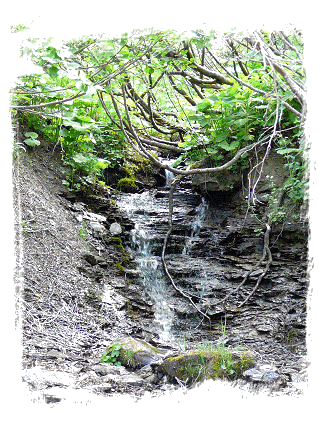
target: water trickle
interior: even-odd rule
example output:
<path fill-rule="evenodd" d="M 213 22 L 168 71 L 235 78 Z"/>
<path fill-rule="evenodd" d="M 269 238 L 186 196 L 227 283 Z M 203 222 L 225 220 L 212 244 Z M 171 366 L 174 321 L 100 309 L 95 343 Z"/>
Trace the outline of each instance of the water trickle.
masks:
<path fill-rule="evenodd" d="M 160 340 L 165 341 L 172 339 L 171 326 L 173 321 L 174 313 L 170 308 L 169 299 L 171 292 L 164 273 L 161 262 L 160 257 L 155 255 L 153 249 L 155 238 L 154 218 L 158 218 L 160 215 L 164 216 L 168 209 L 166 200 L 156 200 L 150 192 L 145 192 L 141 194 L 125 194 L 118 198 L 118 206 L 135 222 L 135 227 L 131 232 L 131 249 L 132 255 L 137 263 L 137 268 L 139 275 L 139 283 L 142 288 L 150 297 L 154 303 L 155 309 L 155 316 L 153 326 L 158 335 Z"/>
<path fill-rule="evenodd" d="M 201 203 L 196 209 L 196 215 L 193 222 L 192 221 L 191 235 L 187 239 L 184 247 L 182 253 L 183 256 L 189 255 L 189 253 L 192 247 L 194 239 L 199 235 L 204 220 L 208 209 L 208 203 L 203 196 Z"/>
<path fill-rule="evenodd" d="M 173 173 L 170 171 L 165 169 L 165 176 L 166 178 L 165 187 L 170 187 L 172 179 L 174 178 L 174 173 Z"/>
<path fill-rule="evenodd" d="M 166 169 L 165 170 L 165 188 L 169 188 L 171 186 L 171 182 L 175 176 L 176 175 L 172 172 Z M 175 159 L 169 160 L 163 160 L 163 159 L 161 160 L 165 162 L 163 163 L 169 165 L 167 166 L 172 166 L 176 160 Z"/>
<path fill-rule="evenodd" d="M 154 305 L 154 318 L 149 330 L 159 336 L 160 341 L 164 343 L 174 343 L 182 336 L 185 329 L 190 330 L 199 324 L 196 313 L 191 305 L 177 294 L 164 272 L 160 256 L 162 251 L 165 236 L 169 227 L 168 222 L 168 214 L 169 208 L 168 195 L 162 192 L 159 197 L 156 192 L 146 191 L 140 194 L 122 194 L 117 198 L 118 206 L 134 223 L 135 227 L 130 233 L 129 251 L 137 264 L 137 277 L 134 276 L 134 284 L 149 295 Z M 211 271 L 209 263 L 205 259 L 192 256 L 192 250 L 196 243 L 198 244 L 199 236 L 207 218 L 208 208 L 208 203 L 203 197 L 201 201 L 199 195 L 186 189 L 180 189 L 174 193 L 173 233 L 170 238 L 166 252 L 168 267 L 181 285 L 200 300 L 206 298 L 207 294 L 211 293 L 211 286 L 214 280 L 214 275 Z M 184 235 L 187 230 L 189 236 L 185 243 Z M 190 218 L 190 215 L 194 210 L 195 216 Z"/>

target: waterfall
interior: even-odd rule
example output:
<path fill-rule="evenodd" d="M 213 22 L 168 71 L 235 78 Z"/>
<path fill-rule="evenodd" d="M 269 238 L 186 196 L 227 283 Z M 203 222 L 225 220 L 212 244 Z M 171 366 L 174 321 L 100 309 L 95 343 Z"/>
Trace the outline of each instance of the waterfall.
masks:
<path fill-rule="evenodd" d="M 199 235 L 201 227 L 202 227 L 206 214 L 208 207 L 208 203 L 203 196 L 201 203 L 196 209 L 196 214 L 194 219 L 192 223 L 191 232 L 191 234 L 186 241 L 185 245 L 182 252 L 182 255 L 186 256 L 190 254 L 189 253 L 192 247 L 194 239 Z"/>
<path fill-rule="evenodd" d="M 167 341 L 172 338 L 171 327 L 173 321 L 174 313 L 169 306 L 169 297 L 171 292 L 166 279 L 159 256 L 154 255 L 152 248 L 154 243 L 154 223 L 152 217 L 153 213 L 162 214 L 167 213 L 167 204 L 163 204 L 163 202 L 155 201 L 153 196 L 148 191 L 141 194 L 125 194 L 117 200 L 119 208 L 126 212 L 129 218 L 133 220 L 135 224 L 134 228 L 131 232 L 131 253 L 137 263 L 137 270 L 139 274 L 139 283 L 142 288 L 150 297 L 154 303 L 155 311 L 153 326 L 161 341 Z"/>
<path fill-rule="evenodd" d="M 166 169 L 165 170 L 165 174 L 166 180 L 165 185 L 166 189 L 168 187 L 170 187 L 172 179 L 174 178 L 174 173 L 173 173 L 170 171 Z"/>
<path fill-rule="evenodd" d="M 175 175 L 174 174 L 174 173 L 166 169 L 165 170 L 165 177 L 166 179 L 165 184 L 165 188 L 169 188 L 171 184 L 171 182 Z M 165 163 L 169 166 L 172 166 L 176 160 L 177 159 L 172 159 Z"/>
<path fill-rule="evenodd" d="M 178 296 L 164 272 L 161 257 L 162 248 L 169 225 L 168 220 L 169 202 L 166 193 L 159 197 L 157 193 L 150 191 L 132 194 L 122 194 L 117 197 L 118 206 L 134 223 L 134 228 L 130 232 L 130 241 L 128 245 L 128 249 L 137 265 L 131 285 L 137 289 L 145 292 L 153 302 L 154 318 L 149 328 L 151 333 L 155 334 L 161 343 L 172 343 L 177 341 L 185 330 L 190 330 L 198 325 L 198 320 L 191 305 Z M 183 288 L 197 295 L 199 299 L 205 298 L 215 280 L 214 275 L 209 269 L 209 264 L 201 258 L 191 256 L 192 247 L 197 241 L 207 215 L 208 203 L 203 197 L 199 205 L 199 195 L 180 188 L 174 195 L 174 204 L 173 223 L 176 234 L 172 235 L 169 242 L 173 247 L 167 249 L 167 257 L 173 277 L 175 276 L 177 283 L 181 282 Z M 184 233 L 188 231 L 188 238 L 185 244 Z M 193 218 L 188 214 L 194 210 L 196 214 Z"/>

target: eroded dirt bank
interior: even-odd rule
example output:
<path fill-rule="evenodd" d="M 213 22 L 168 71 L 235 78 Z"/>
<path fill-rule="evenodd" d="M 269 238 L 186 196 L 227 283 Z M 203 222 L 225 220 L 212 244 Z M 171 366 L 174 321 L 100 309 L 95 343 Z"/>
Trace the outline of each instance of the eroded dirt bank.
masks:
<path fill-rule="evenodd" d="M 110 343 L 121 337 L 130 336 L 152 342 L 156 345 L 157 338 L 149 327 L 153 316 L 153 307 L 147 295 L 134 285 L 134 267 L 128 265 L 129 256 L 116 236 L 108 232 L 111 224 L 119 224 L 123 228 L 122 239 L 124 244 L 128 244 L 130 230 L 133 226 L 130 220 L 116 209 L 111 195 L 92 190 L 89 194 L 74 195 L 62 185 L 59 154 L 44 146 L 28 153 L 21 151 L 14 161 L 14 195 L 17 253 L 16 284 L 23 330 L 22 364 L 25 371 L 24 380 L 34 392 L 43 392 L 42 399 L 50 403 L 60 399 L 52 393 L 52 387 L 62 388 L 70 386 L 100 394 L 131 393 L 138 396 L 147 391 L 160 391 L 166 388 L 162 382 L 154 383 L 122 367 L 100 367 L 100 357 Z M 176 295 L 174 312 L 180 314 L 177 328 L 186 332 L 185 341 L 220 340 L 220 314 L 227 314 L 227 331 L 226 346 L 244 345 L 256 351 L 256 365 L 267 364 L 263 373 L 251 373 L 251 384 L 268 371 L 276 374 L 276 390 L 285 393 L 300 379 L 304 381 L 306 312 L 307 274 L 307 227 L 291 223 L 274 234 L 271 244 L 274 257 L 273 266 L 262 287 L 240 311 L 229 301 L 226 307 L 212 310 L 212 324 L 198 323 L 198 315 Z M 210 264 L 218 281 L 213 289 L 217 297 L 236 285 L 245 272 L 258 257 L 260 246 L 258 239 L 252 239 L 253 223 L 247 223 L 243 230 L 241 221 L 245 214 L 240 201 L 219 201 L 219 207 L 225 214 L 216 220 L 216 194 L 210 194 L 210 201 L 204 225 L 191 250 L 191 256 L 201 258 L 202 264 Z M 192 219 L 192 213 L 181 222 L 172 237 L 168 251 L 169 268 L 176 279 L 180 278 L 183 271 L 180 259 L 174 259 L 174 252 L 181 250 L 180 240 Z M 244 298 L 255 285 L 256 272 L 245 290 Z M 162 227 L 158 239 L 162 241 L 166 219 L 156 219 Z M 158 194 L 156 198 L 165 198 L 165 194 Z M 194 324 L 192 332 L 186 328 Z M 196 265 L 192 277 L 196 276 Z"/>

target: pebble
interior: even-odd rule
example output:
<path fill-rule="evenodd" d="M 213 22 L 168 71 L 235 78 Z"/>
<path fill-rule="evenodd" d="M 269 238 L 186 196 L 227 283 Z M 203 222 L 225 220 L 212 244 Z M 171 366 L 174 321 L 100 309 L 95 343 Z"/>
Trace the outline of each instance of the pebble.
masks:
<path fill-rule="evenodd" d="M 115 222 L 111 224 L 109 229 L 110 233 L 114 236 L 114 235 L 118 235 L 122 233 L 122 228 L 120 224 L 116 222 Z"/>

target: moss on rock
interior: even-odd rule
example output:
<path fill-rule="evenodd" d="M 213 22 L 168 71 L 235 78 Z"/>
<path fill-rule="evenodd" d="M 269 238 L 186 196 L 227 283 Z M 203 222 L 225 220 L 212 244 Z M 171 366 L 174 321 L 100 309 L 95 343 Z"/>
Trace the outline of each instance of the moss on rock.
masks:
<path fill-rule="evenodd" d="M 167 375 L 172 381 L 176 378 L 188 384 L 202 381 L 206 379 L 228 379 L 233 380 L 240 377 L 244 371 L 252 365 L 252 359 L 247 351 L 243 353 L 227 351 L 217 348 L 216 350 L 208 351 L 193 351 L 182 354 L 178 356 L 165 359 L 159 367 L 158 372 Z"/>
<path fill-rule="evenodd" d="M 135 182 L 135 178 L 131 176 L 132 177 L 125 177 L 119 180 L 117 186 L 120 191 L 125 192 L 136 192 L 138 189 L 138 187 Z"/>
<path fill-rule="evenodd" d="M 121 346 L 120 352 L 118 358 L 122 365 L 126 367 L 137 369 L 149 364 L 157 361 L 162 358 L 161 352 L 155 347 L 145 341 L 135 339 L 131 337 L 126 337 L 116 342 L 116 344 L 120 344 Z M 111 349 L 113 344 L 108 347 Z"/>

